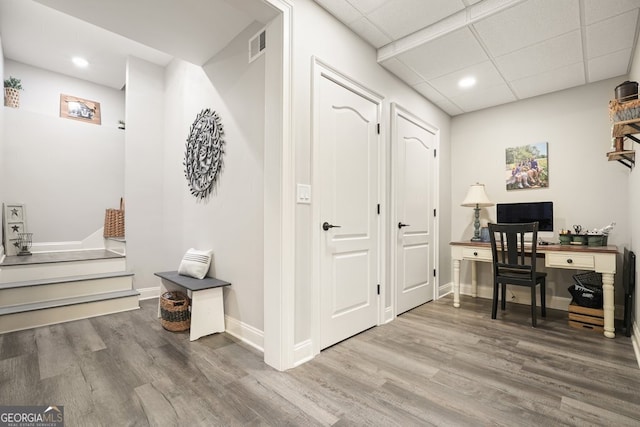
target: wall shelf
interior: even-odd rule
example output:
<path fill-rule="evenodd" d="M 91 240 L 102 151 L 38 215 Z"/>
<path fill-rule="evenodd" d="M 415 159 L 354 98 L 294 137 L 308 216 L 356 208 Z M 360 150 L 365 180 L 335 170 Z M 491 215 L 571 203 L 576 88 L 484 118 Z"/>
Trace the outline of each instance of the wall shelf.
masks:
<path fill-rule="evenodd" d="M 635 164 L 635 150 L 626 150 L 624 151 L 618 151 L 608 152 L 607 155 L 609 161 L 617 161 L 628 167 L 632 169 Z"/>
<path fill-rule="evenodd" d="M 640 118 L 636 118 L 630 120 L 615 122 L 613 123 L 612 132 L 612 137 L 617 138 L 627 138 L 637 143 L 640 143 L 640 139 L 634 135 L 640 133 Z M 622 150 L 618 151 L 607 152 L 608 161 L 617 161 L 631 169 L 635 166 L 635 150 Z"/>

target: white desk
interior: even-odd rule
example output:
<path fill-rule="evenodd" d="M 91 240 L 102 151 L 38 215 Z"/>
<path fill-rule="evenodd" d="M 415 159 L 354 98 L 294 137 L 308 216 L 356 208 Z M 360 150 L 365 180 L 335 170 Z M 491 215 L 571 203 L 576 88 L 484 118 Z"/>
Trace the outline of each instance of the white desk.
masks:
<path fill-rule="evenodd" d="M 616 271 L 616 256 L 618 252 L 616 246 L 591 247 L 587 246 L 563 245 L 537 245 L 537 252 L 538 256 L 545 256 L 545 268 L 553 268 L 583 270 L 592 270 L 602 274 L 603 289 L 604 335 L 609 338 L 615 338 L 614 317 L 614 278 Z M 453 262 L 454 298 L 454 307 L 460 307 L 460 268 L 462 259 L 471 261 L 472 296 L 477 297 L 477 283 L 476 262 L 492 262 L 492 257 L 490 243 L 467 241 L 469 242 L 451 242 L 451 254 Z"/>

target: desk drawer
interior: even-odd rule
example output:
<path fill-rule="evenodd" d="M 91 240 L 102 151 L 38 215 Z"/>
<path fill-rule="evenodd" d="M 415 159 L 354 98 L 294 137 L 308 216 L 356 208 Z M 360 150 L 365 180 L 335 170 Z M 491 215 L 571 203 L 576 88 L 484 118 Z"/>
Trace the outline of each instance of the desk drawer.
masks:
<path fill-rule="evenodd" d="M 467 260 L 471 260 L 486 261 L 491 262 L 492 258 L 491 249 L 487 248 L 474 248 L 464 247 L 462 253 L 463 259 Z"/>
<path fill-rule="evenodd" d="M 593 255 L 586 254 L 566 253 L 547 253 L 545 257 L 545 266 L 547 267 L 571 269 L 592 270 L 595 268 L 595 259 Z"/>

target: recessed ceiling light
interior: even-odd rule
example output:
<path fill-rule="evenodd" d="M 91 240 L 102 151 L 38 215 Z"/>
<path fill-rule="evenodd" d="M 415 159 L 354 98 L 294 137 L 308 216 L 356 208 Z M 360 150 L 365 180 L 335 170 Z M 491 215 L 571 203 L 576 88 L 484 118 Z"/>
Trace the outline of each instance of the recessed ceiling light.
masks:
<path fill-rule="evenodd" d="M 476 81 L 475 77 L 464 77 L 466 78 L 462 78 L 458 83 L 459 88 L 469 88 L 475 85 Z"/>
<path fill-rule="evenodd" d="M 83 58 L 79 57 L 74 57 L 73 56 L 72 61 L 77 67 L 86 68 L 89 64 L 87 60 Z"/>

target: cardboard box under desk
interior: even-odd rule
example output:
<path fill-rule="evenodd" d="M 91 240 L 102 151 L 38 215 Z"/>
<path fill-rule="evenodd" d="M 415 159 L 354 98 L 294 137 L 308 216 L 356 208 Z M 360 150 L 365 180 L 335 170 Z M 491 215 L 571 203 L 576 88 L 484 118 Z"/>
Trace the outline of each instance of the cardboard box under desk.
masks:
<path fill-rule="evenodd" d="M 597 309 L 580 306 L 572 302 L 569 306 L 568 312 L 569 314 L 569 325 L 574 328 L 591 330 L 599 332 L 604 332 L 604 310 L 601 308 Z"/>

